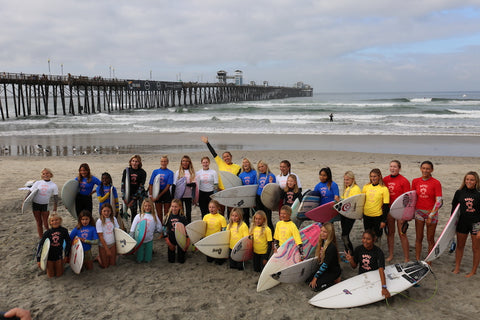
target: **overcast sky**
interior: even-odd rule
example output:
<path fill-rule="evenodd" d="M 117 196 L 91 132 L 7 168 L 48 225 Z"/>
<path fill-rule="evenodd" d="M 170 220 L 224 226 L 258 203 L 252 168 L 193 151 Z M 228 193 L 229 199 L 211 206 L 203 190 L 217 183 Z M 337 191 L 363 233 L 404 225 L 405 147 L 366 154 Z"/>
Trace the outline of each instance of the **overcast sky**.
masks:
<path fill-rule="evenodd" d="M 480 90 L 480 0 L 456 0 L 327 0 L 276 0 L 272 1 L 252 0 L 232 1 L 224 0 L 172 1 L 154 0 L 145 1 L 101 0 L 44 0 L 38 1 L 0 0 L 0 72 L 49 73 L 49 63 L 51 74 L 61 74 L 61 64 L 65 74 L 109 77 L 111 72 L 118 78 L 131 79 L 149 79 L 151 71 L 154 80 L 173 80 L 215 82 L 216 71 L 222 69 L 232 74 L 237 68 L 243 71 L 245 81 L 268 82 L 273 85 L 292 85 L 299 80 L 311 84 L 317 92 L 438 91 L 457 91 Z"/>

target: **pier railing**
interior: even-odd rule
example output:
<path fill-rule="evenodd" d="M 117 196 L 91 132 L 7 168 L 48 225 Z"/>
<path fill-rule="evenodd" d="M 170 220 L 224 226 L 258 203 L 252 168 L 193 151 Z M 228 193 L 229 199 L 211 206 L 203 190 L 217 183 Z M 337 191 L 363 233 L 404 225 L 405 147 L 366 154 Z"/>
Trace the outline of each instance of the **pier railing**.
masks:
<path fill-rule="evenodd" d="M 154 108 L 163 108 L 187 105 L 195 105 L 225 103 L 245 101 L 265 100 L 312 96 L 312 89 L 290 87 L 272 86 L 240 85 L 217 83 L 177 82 L 142 80 L 135 80 L 67 75 L 47 75 L 0 72 L 0 109 L 2 121 L 12 117 L 23 117 L 61 114 L 65 115 L 106 113 L 124 110 Z"/>

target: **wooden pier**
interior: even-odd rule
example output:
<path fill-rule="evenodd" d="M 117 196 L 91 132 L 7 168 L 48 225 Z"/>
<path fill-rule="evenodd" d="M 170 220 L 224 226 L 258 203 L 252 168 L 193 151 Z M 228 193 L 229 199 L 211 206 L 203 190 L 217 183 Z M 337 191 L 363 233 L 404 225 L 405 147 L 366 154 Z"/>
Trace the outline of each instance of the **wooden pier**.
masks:
<path fill-rule="evenodd" d="M 64 76 L 8 73 L 2 72 L 0 76 L 0 109 L 2 120 L 13 118 L 23 118 L 33 116 L 89 114 L 100 113 L 107 113 L 125 110 L 138 109 L 163 108 L 179 106 L 226 103 L 234 102 L 277 99 L 312 96 L 312 88 L 306 88 L 226 84 L 222 83 L 172 82 L 162 81 L 112 79 L 68 75 Z"/>

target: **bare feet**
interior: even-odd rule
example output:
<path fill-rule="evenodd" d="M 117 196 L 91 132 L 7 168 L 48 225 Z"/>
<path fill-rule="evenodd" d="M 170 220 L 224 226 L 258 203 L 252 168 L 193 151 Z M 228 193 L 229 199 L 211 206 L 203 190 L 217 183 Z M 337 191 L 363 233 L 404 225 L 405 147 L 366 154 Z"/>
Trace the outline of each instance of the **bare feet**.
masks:
<path fill-rule="evenodd" d="M 468 274 L 464 276 L 467 278 L 469 278 L 476 274 L 475 272 L 471 272 Z"/>
<path fill-rule="evenodd" d="M 452 269 L 452 273 L 457 274 L 461 271 L 460 270 L 456 268 L 453 270 Z"/>
<path fill-rule="evenodd" d="M 391 262 L 393 260 L 393 256 L 389 256 L 386 258 L 386 262 Z"/>

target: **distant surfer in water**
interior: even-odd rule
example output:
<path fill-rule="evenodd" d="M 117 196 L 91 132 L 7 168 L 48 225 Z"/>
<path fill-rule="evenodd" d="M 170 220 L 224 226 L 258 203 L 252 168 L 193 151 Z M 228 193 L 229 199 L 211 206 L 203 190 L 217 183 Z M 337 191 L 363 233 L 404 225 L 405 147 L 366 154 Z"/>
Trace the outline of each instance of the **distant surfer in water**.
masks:
<path fill-rule="evenodd" d="M 330 122 L 333 122 L 333 114 L 332 112 L 329 116 L 330 120 Z"/>

